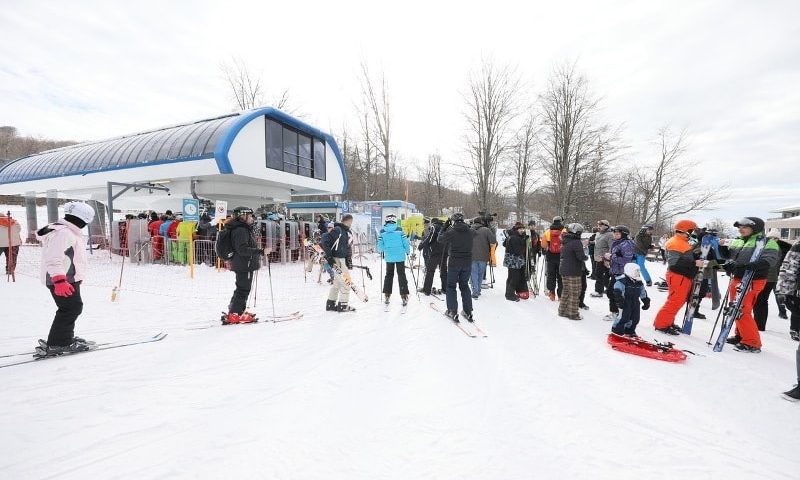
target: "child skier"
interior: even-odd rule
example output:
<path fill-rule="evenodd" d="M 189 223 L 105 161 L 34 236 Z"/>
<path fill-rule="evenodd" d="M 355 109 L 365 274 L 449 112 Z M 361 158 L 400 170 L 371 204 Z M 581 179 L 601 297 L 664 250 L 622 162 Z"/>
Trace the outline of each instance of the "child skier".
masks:
<path fill-rule="evenodd" d="M 636 333 L 636 328 L 640 319 L 640 300 L 642 310 L 648 310 L 650 306 L 650 301 L 641 278 L 641 272 L 639 266 L 635 263 L 629 263 L 624 266 L 624 275 L 617 277 L 613 287 L 614 297 L 617 307 L 621 310 L 620 314 L 614 322 L 612 326 L 612 332 L 616 334 L 631 337 L 639 337 Z"/>
<path fill-rule="evenodd" d="M 609 306 L 611 313 L 603 319 L 616 322 L 619 317 L 619 310 L 613 296 L 613 289 L 618 276 L 624 275 L 624 266 L 635 261 L 635 246 L 633 240 L 629 239 L 630 231 L 626 225 L 618 225 L 613 228 L 613 241 L 610 252 L 605 254 L 605 259 L 609 262 L 610 278 L 606 291 L 606 294 L 609 300 Z"/>
<path fill-rule="evenodd" d="M 82 312 L 83 306 L 80 290 L 81 282 L 84 280 L 87 266 L 87 245 L 81 230 L 93 220 L 95 213 L 92 207 L 82 202 L 70 202 L 64 205 L 65 216 L 62 220 L 48 225 L 37 231 L 37 239 L 42 243 L 42 261 L 41 266 L 42 278 L 58 308 L 46 342 L 40 339 L 35 355 L 41 357 L 52 356 L 89 350 L 92 343 L 74 335 L 75 322 Z"/>
<path fill-rule="evenodd" d="M 690 238 L 697 228 L 697 224 L 693 220 L 683 219 L 677 221 L 673 229 L 675 233 L 665 245 L 667 255 L 668 269 L 666 276 L 669 292 L 666 302 L 659 310 L 654 321 L 654 329 L 670 335 L 679 335 L 682 328 L 674 324 L 675 316 L 688 300 L 694 278 L 699 268 L 702 268 L 704 263 L 694 251 L 694 245 L 690 242 Z"/>
<path fill-rule="evenodd" d="M 397 271 L 399 287 L 403 307 L 407 305 L 409 292 L 405 269 L 406 256 L 410 253 L 410 244 L 403 230 L 397 226 L 396 217 L 394 214 L 388 214 L 386 218 L 384 227 L 380 232 L 377 244 L 377 249 L 378 253 L 382 253 L 386 264 L 386 273 L 383 287 L 384 301 L 388 308 L 393 287 L 394 272 Z"/>

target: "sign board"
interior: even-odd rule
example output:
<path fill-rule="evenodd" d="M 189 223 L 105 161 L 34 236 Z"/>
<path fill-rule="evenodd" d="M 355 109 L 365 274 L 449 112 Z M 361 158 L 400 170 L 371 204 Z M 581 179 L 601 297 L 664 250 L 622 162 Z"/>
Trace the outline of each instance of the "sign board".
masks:
<path fill-rule="evenodd" d="M 219 219 L 225 219 L 227 215 L 227 202 L 217 200 L 215 204 L 214 218 Z"/>
<path fill-rule="evenodd" d="M 199 201 L 196 199 L 183 199 L 183 221 L 192 222 L 199 222 Z"/>
<path fill-rule="evenodd" d="M 340 203 L 340 205 L 342 213 L 350 213 L 350 202 L 348 201 L 344 201 Z"/>
<path fill-rule="evenodd" d="M 378 204 L 372 204 L 371 207 L 371 222 L 372 230 L 375 234 L 376 238 L 381 229 L 383 224 L 382 213 L 382 206 Z"/>

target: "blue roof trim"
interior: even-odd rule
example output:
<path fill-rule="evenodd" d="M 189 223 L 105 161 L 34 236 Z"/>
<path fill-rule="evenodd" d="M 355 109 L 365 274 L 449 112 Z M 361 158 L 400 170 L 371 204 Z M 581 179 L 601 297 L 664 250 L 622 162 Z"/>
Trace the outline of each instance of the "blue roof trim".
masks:
<path fill-rule="evenodd" d="M 340 208 L 340 202 L 288 202 L 286 205 L 287 208 L 324 208 Z"/>
<path fill-rule="evenodd" d="M 412 203 L 399 200 L 388 200 L 386 201 L 376 201 L 364 202 L 370 204 L 378 204 L 384 207 L 398 207 L 416 209 L 416 205 Z"/>
<path fill-rule="evenodd" d="M 24 180 L 20 180 L 11 182 L 0 182 L 0 185 L 16 183 L 22 183 L 30 181 L 35 181 L 76 176 L 81 176 L 112 171 L 123 170 L 135 168 L 143 168 L 151 166 L 195 161 L 212 159 L 215 157 L 209 153 L 201 156 L 177 159 L 153 161 L 143 164 L 131 164 L 114 167 L 105 168 L 101 170 L 89 170 L 67 173 L 59 175 L 53 175 Z"/>
<path fill-rule="evenodd" d="M 240 115 L 223 135 L 216 145 L 215 154 L 220 173 L 230 174 L 234 173 L 229 157 L 230 149 L 235 138 L 245 125 L 259 116 L 264 116 L 318 138 L 324 139 L 333 152 L 339 165 L 343 180 L 343 194 L 347 191 L 348 181 L 341 152 L 333 136 L 307 124 L 277 109 L 269 107 L 252 110 Z"/>

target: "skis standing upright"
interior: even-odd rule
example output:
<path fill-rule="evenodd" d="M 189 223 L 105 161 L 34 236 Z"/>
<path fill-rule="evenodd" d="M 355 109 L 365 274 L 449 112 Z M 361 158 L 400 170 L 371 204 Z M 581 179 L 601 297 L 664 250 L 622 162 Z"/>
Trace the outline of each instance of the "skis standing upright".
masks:
<path fill-rule="evenodd" d="M 707 258 L 712 248 L 711 235 L 707 235 L 702 237 L 701 248 L 701 258 L 704 262 L 703 267 L 699 269 L 693 280 L 692 286 L 686 308 L 682 328 L 682 333 L 691 335 L 694 317 L 696 313 L 701 300 L 700 293 L 703 282 L 706 281 L 704 275 L 704 271 L 708 264 Z"/>
<path fill-rule="evenodd" d="M 735 322 L 742 314 L 742 308 L 745 297 L 749 291 L 753 282 L 754 272 L 751 268 L 744 273 L 742 280 L 736 289 L 736 294 L 725 310 L 720 332 L 717 340 L 714 345 L 713 350 L 716 352 L 721 352 Z M 755 248 L 749 262 L 751 263 L 758 261 L 769 239 L 763 235 L 757 239 Z"/>

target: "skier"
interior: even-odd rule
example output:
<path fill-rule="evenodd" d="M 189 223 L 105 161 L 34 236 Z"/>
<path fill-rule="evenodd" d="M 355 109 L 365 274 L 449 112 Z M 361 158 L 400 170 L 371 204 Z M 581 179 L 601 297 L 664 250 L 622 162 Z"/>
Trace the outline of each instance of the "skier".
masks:
<path fill-rule="evenodd" d="M 506 300 L 518 302 L 520 298 L 527 299 L 529 295 L 527 283 L 525 280 L 525 257 L 526 249 L 525 226 L 520 222 L 516 222 L 513 228 L 507 232 L 507 237 L 504 242 L 505 254 L 503 264 L 508 270 L 505 293 Z"/>
<path fill-rule="evenodd" d="M 338 266 L 344 275 L 350 276 L 349 269 L 352 264 L 352 245 L 351 228 L 353 221 L 353 216 L 349 214 L 344 214 L 341 222 L 334 223 L 334 227 L 324 238 L 321 245 L 326 255 L 326 260 L 331 267 Z M 339 275 L 335 275 L 333 283 L 329 291 L 326 307 L 326 311 L 347 312 L 352 312 L 356 309 L 348 305 L 350 288 Z"/>
<path fill-rule="evenodd" d="M 434 217 L 431 221 L 431 227 L 428 232 L 417 248 L 428 253 L 425 266 L 425 278 L 420 292 L 426 295 L 431 295 L 433 288 L 433 280 L 437 267 L 440 267 L 442 262 L 443 246 L 438 240 L 443 228 L 443 223 L 440 218 Z M 442 291 L 446 288 L 447 281 L 445 269 L 440 268 L 440 281 Z"/>
<path fill-rule="evenodd" d="M 394 275 L 395 269 L 397 271 L 400 293 L 403 306 L 407 305 L 409 292 L 405 269 L 406 256 L 410 253 L 410 244 L 403 230 L 397 227 L 396 215 L 390 214 L 386 216 L 384 228 L 380 231 L 377 243 L 377 251 L 382 254 L 386 265 L 386 271 L 383 288 L 383 293 L 385 297 L 384 302 L 388 307 L 392 292 Z"/>
<path fill-rule="evenodd" d="M 640 269 L 636 263 L 629 263 L 624 266 L 624 275 L 618 278 L 615 283 L 613 288 L 615 301 L 621 312 L 619 318 L 612 324 L 612 332 L 616 334 L 637 338 L 636 329 L 640 319 L 640 300 L 641 302 L 641 310 L 648 310 L 650 306 L 650 301 L 641 279 Z"/>
<path fill-rule="evenodd" d="M 640 268 L 641 273 L 645 283 L 648 286 L 652 286 L 652 281 L 649 273 L 646 267 L 646 256 L 650 249 L 653 248 L 652 236 L 653 232 L 653 226 L 649 225 L 643 225 L 635 238 L 636 252 L 636 262 Z"/>
<path fill-rule="evenodd" d="M 450 220 L 451 227 L 447 227 L 439 237 L 438 242 L 444 244 L 447 252 L 447 287 L 446 296 L 447 310 L 445 314 L 458 324 L 458 302 L 456 294 L 456 285 L 460 291 L 463 309 L 462 314 L 469 322 L 473 322 L 472 300 L 469 285 L 469 279 L 471 274 L 473 238 L 477 233 L 466 224 L 462 213 L 454 213 Z"/>
<path fill-rule="evenodd" d="M 578 223 L 572 223 L 567 226 L 567 232 L 561 236 L 560 272 L 563 282 L 563 296 L 559 295 L 559 304 L 558 315 L 572 320 L 583 320 L 578 311 L 581 302 L 580 298 L 582 286 L 582 278 L 586 269 L 585 262 L 588 258 L 584 252 L 584 246 L 581 237 L 584 227 Z"/>
<path fill-rule="evenodd" d="M 255 220 L 254 212 L 251 208 L 239 206 L 234 209 L 233 216 L 225 225 L 225 233 L 228 237 L 233 255 L 231 259 L 231 270 L 236 274 L 235 289 L 228 307 L 228 313 L 223 313 L 221 319 L 222 325 L 252 323 L 257 321 L 255 315 L 246 311 L 246 305 L 251 291 L 253 279 L 261 264 L 261 255 L 265 254 L 257 245 L 256 240 L 252 232 L 252 226 Z"/>
<path fill-rule="evenodd" d="M 562 216 L 556 216 L 548 230 L 543 233 L 541 240 L 542 247 L 545 252 L 545 257 L 547 269 L 546 294 L 552 302 L 556 300 L 556 296 L 560 296 L 563 288 L 562 279 L 559 272 L 561 241 L 561 235 L 565 231 Z"/>
<path fill-rule="evenodd" d="M 472 299 L 480 298 L 482 286 L 493 245 L 497 243 L 496 236 L 488 226 L 486 220 L 482 217 L 476 217 L 473 222 L 472 228 L 476 232 L 473 243 L 471 275 Z"/>
<path fill-rule="evenodd" d="M 39 345 L 36 349 L 36 356 L 52 356 L 89 350 L 92 343 L 74 335 L 75 322 L 82 312 L 83 306 L 80 289 L 81 284 L 85 277 L 87 265 L 87 245 L 81 230 L 94 219 L 95 212 L 91 206 L 82 202 L 70 202 L 64 205 L 64 218 L 37 231 L 37 239 L 42 243 L 42 260 L 41 264 L 42 278 L 58 308 L 50 329 L 47 341 L 39 340 Z"/>
<path fill-rule="evenodd" d="M 735 335 L 727 339 L 727 343 L 735 345 L 735 350 L 745 352 L 760 353 L 762 344 L 752 311 L 757 297 L 764 288 L 766 283 L 770 268 L 778 262 L 780 253 L 778 245 L 773 239 L 768 239 L 760 256 L 756 262 L 750 261 L 757 242 L 764 234 L 764 221 L 757 217 L 746 217 L 733 224 L 739 229 L 740 237 L 733 241 L 728 247 L 729 259 L 723 266 L 726 272 L 732 276 L 729 293 L 730 298 L 736 298 L 737 288 L 741 283 L 745 273 L 749 270 L 753 270 L 753 279 L 749 290 L 745 295 L 738 318 L 736 320 L 736 331 Z"/>
<path fill-rule="evenodd" d="M 667 300 L 657 313 L 654 323 L 655 330 L 671 335 L 680 335 L 681 327 L 674 324 L 675 316 L 685 303 L 690 300 L 690 294 L 694 278 L 699 268 L 703 268 L 704 260 L 699 258 L 690 239 L 697 228 L 697 224 L 693 220 L 683 219 L 677 221 L 674 227 L 674 236 L 669 239 L 665 245 L 667 255 L 668 269 L 666 276 L 669 291 Z"/>
<path fill-rule="evenodd" d="M 617 278 L 624 275 L 624 266 L 629 263 L 635 262 L 635 243 L 629 238 L 630 232 L 628 227 L 624 225 L 618 225 L 613 228 L 613 240 L 610 252 L 605 254 L 605 258 L 608 262 L 610 266 L 610 280 L 606 287 L 606 294 L 609 301 L 610 314 L 603 319 L 609 321 L 616 321 L 619 317 L 619 310 L 614 299 L 613 288 L 617 280 Z"/>
<path fill-rule="evenodd" d="M 605 288 L 609 282 L 609 269 L 606 258 L 606 254 L 610 253 L 614 237 L 610 227 L 610 222 L 607 220 L 601 220 L 597 222 L 597 232 L 595 238 L 595 244 L 593 262 L 594 260 L 595 291 L 589 295 L 598 299 L 604 295 Z"/>
<path fill-rule="evenodd" d="M 535 276 L 537 271 L 538 260 L 541 255 L 541 241 L 536 229 L 536 223 L 533 219 L 528 222 L 528 238 L 527 242 L 528 252 L 528 276 Z M 537 278 L 534 282 L 538 282 Z M 537 293 L 538 291 L 538 285 L 537 288 Z"/>
<path fill-rule="evenodd" d="M 780 240 L 780 231 L 777 229 L 771 229 L 767 236 L 778 244 L 779 248 L 779 260 L 770 268 L 764 289 L 758 294 L 754 307 L 754 317 L 759 331 L 765 331 L 766 324 L 769 313 L 769 299 L 776 286 L 778 279 L 780 267 L 786 255 L 792 246 L 784 241 Z M 785 310 L 784 305 L 778 300 L 779 311 Z M 779 299 L 776 294 L 776 301 Z"/>
<path fill-rule="evenodd" d="M 778 280 L 776 287 L 776 296 L 779 297 L 779 302 L 783 303 L 790 312 L 791 316 L 790 323 L 790 337 L 796 341 L 800 341 L 800 239 L 791 248 L 785 257 L 781 265 Z"/>
<path fill-rule="evenodd" d="M 22 243 L 20 224 L 12 218 L 8 217 L 3 213 L 0 213 L 0 255 L 5 255 L 5 269 L 6 275 L 10 275 L 15 269 L 21 243 Z"/>

